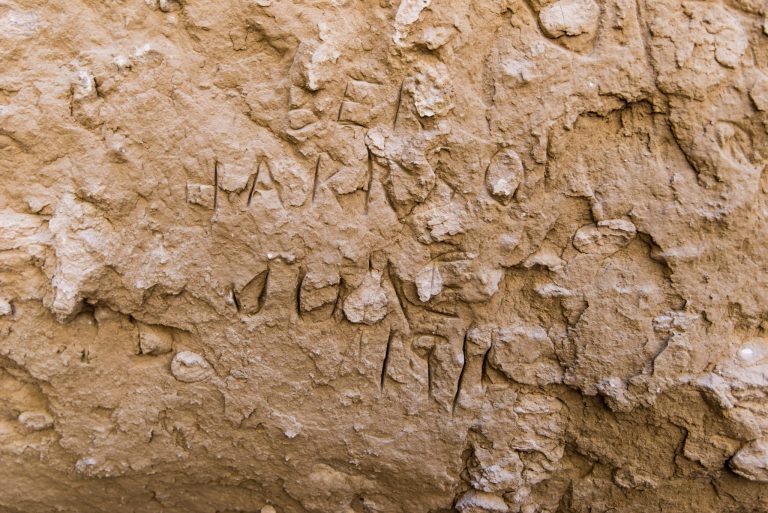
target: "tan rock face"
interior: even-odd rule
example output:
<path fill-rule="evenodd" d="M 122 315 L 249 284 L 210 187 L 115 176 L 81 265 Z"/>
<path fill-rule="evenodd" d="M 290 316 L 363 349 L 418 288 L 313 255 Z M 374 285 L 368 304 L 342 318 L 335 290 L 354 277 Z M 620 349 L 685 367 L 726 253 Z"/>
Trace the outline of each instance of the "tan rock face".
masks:
<path fill-rule="evenodd" d="M 486 513 L 717 512 L 768 511 L 768 211 L 765 149 L 768 145 L 768 6 L 760 0 L 609 0 L 225 0 L 3 0 L 0 11 L 0 511 L 40 512 Z"/>

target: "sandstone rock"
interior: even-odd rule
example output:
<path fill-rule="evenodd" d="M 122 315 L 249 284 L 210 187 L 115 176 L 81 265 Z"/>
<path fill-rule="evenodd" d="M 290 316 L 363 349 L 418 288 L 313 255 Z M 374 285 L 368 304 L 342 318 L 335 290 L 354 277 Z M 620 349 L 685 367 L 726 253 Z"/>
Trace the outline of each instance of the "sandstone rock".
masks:
<path fill-rule="evenodd" d="M 623 468 L 617 470 L 614 474 L 614 481 L 623 488 L 628 489 L 644 489 L 648 488 L 652 489 L 657 488 L 658 484 L 651 474 L 649 475 L 641 471 L 629 468 Z"/>
<path fill-rule="evenodd" d="M 636 234 L 636 228 L 631 222 L 618 219 L 616 220 L 599 221 L 596 225 L 588 225 L 579 229 L 574 236 L 573 243 L 576 248 L 583 253 L 604 254 L 610 254 L 617 251 L 631 242 Z"/>
<path fill-rule="evenodd" d="M 30 513 L 234 512 L 393 513 L 464 511 L 530 513 L 764 511 L 768 423 L 768 181 L 766 177 L 768 44 L 765 0 L 322 0 L 210 0 L 54 1 L 4 0 L 0 10 L 0 510 Z"/>
<path fill-rule="evenodd" d="M 18 420 L 26 428 L 30 431 L 40 431 L 51 428 L 53 425 L 53 420 L 50 415 L 44 412 L 36 412 L 23 412 L 19 415 Z"/>
<path fill-rule="evenodd" d="M 600 7 L 594 0 L 559 0 L 542 8 L 538 15 L 542 27 L 548 36 L 556 38 L 564 35 L 569 36 L 576 36 L 584 34 L 593 34 L 597 29 L 599 21 Z"/>
<path fill-rule="evenodd" d="M 438 295 L 443 289 L 443 279 L 438 266 L 431 265 L 423 268 L 417 273 L 415 281 L 418 293 L 419 299 L 424 302 L 428 301 L 433 297 Z"/>
<path fill-rule="evenodd" d="M 555 355 L 553 343 L 547 334 L 540 326 L 516 326 L 508 328 L 499 329 L 494 340 L 493 348 L 489 354 L 488 364 L 501 372 L 515 382 L 531 385 L 544 385 L 562 382 L 563 373 Z"/>
<path fill-rule="evenodd" d="M 5 299 L 0 299 L 0 316 L 5 316 L 12 315 L 13 311 L 13 307 L 10 301 L 9 301 Z"/>
<path fill-rule="evenodd" d="M 173 347 L 173 342 L 172 333 L 168 330 L 162 327 L 143 324 L 139 324 L 139 345 L 140 353 L 150 355 L 159 355 L 171 352 Z"/>
<path fill-rule="evenodd" d="M 399 3 L 395 18 L 395 30 L 393 36 L 394 43 L 403 44 L 403 39 L 407 34 L 410 28 L 419 18 L 423 10 L 431 4 L 432 0 L 405 0 Z"/>
<path fill-rule="evenodd" d="M 422 66 L 420 70 L 409 79 L 406 85 L 407 91 L 412 95 L 416 111 L 422 117 L 433 117 L 447 114 L 453 108 L 452 97 L 452 86 L 447 68 L 441 64 L 437 66 Z"/>
<path fill-rule="evenodd" d="M 491 196 L 505 206 L 510 203 L 524 176 L 524 171 L 522 163 L 518 154 L 511 150 L 506 150 L 494 156 L 488 168 L 486 175 L 486 186 Z"/>
<path fill-rule="evenodd" d="M 203 184 L 187 184 L 187 200 L 189 203 L 201 206 L 210 209 L 214 209 L 215 191 L 215 186 Z"/>
<path fill-rule="evenodd" d="M 299 293 L 300 309 L 305 312 L 310 312 L 319 309 L 326 305 L 336 304 L 339 293 L 340 276 L 336 270 L 310 270 L 304 277 L 301 283 Z"/>
<path fill-rule="evenodd" d="M 351 323 L 372 325 L 380 321 L 387 315 L 388 309 L 388 302 L 385 290 L 381 287 L 381 273 L 373 271 L 366 275 L 361 285 L 348 295 L 344 302 L 343 310 L 346 317 Z"/>
<path fill-rule="evenodd" d="M 768 482 L 768 443 L 764 440 L 757 440 L 747 444 L 736 452 L 729 462 L 731 469 L 739 475 L 752 481 L 763 482 Z"/>
<path fill-rule="evenodd" d="M 171 373 L 176 380 L 186 383 L 192 383 L 205 380 L 212 376 L 213 372 L 211 367 L 207 361 L 199 354 L 189 351 L 182 351 L 175 354 L 171 362 Z"/>
<path fill-rule="evenodd" d="M 768 78 L 762 77 L 756 82 L 750 92 L 750 97 L 757 108 L 761 111 L 768 111 Z"/>
<path fill-rule="evenodd" d="M 463 495 L 456 503 L 456 509 L 462 513 L 505 513 L 509 511 L 508 506 L 501 497 L 488 493 L 471 490 Z"/>
<path fill-rule="evenodd" d="M 278 194 L 283 205 L 291 207 L 298 207 L 302 205 L 307 201 L 310 188 L 306 171 L 301 169 L 295 162 L 288 160 L 279 160 L 270 163 L 270 170 L 271 176 L 278 186 Z"/>

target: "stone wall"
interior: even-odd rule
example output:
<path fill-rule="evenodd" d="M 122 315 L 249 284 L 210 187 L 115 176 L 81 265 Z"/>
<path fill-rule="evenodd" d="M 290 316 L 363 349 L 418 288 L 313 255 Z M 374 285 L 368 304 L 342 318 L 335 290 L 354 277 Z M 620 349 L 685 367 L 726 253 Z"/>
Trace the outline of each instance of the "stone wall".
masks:
<path fill-rule="evenodd" d="M 768 512 L 768 177 L 768 5 L 762 0 L 0 0 L 0 510 L 9 512 L 522 513 Z"/>

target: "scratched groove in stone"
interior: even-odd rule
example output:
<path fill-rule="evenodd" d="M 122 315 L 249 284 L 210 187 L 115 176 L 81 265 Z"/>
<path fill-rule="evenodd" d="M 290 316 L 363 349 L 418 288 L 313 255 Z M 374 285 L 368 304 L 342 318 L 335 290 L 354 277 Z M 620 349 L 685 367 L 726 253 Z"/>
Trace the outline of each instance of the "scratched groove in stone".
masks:
<path fill-rule="evenodd" d="M 21 0 L 0 0 L 0 510 L 9 512 L 520 513 L 768 512 L 768 180 L 768 5 L 762 0 Z"/>

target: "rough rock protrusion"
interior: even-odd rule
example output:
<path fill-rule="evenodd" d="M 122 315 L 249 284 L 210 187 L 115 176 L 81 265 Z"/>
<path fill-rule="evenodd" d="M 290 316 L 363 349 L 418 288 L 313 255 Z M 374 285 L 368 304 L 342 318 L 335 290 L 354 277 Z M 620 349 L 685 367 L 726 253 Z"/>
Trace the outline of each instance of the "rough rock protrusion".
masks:
<path fill-rule="evenodd" d="M 210 365 L 203 356 L 191 351 L 181 351 L 175 354 L 171 362 L 171 372 L 174 378 L 185 383 L 192 383 L 206 380 L 213 375 L 213 370 Z"/>
<path fill-rule="evenodd" d="M 764 483 L 768 483 L 768 440 L 761 439 L 750 442 L 740 449 L 730 460 L 729 465 L 734 472 L 743 477 L 750 480 Z"/>

